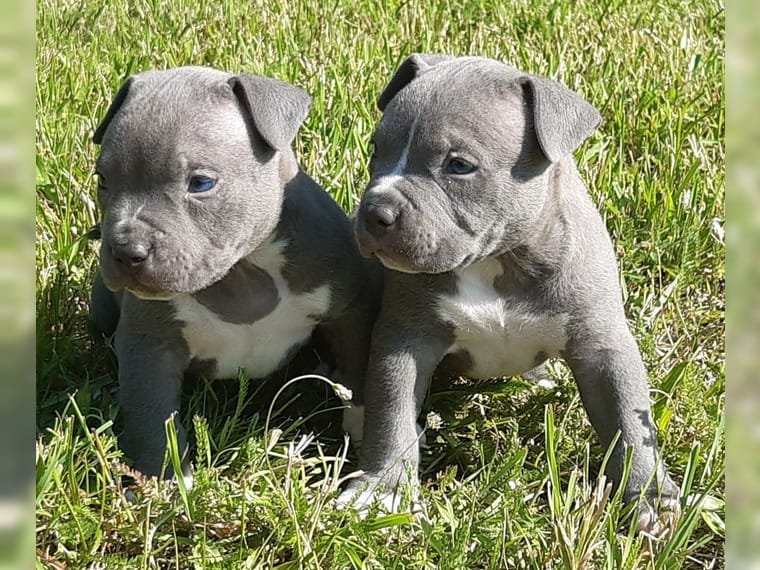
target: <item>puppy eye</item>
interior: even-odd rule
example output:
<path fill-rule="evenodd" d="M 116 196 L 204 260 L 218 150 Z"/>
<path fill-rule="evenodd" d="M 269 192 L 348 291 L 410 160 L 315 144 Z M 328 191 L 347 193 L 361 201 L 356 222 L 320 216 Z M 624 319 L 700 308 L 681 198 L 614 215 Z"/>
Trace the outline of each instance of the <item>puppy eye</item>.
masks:
<path fill-rule="evenodd" d="M 188 193 L 201 193 L 206 192 L 214 188 L 216 184 L 216 180 L 212 179 L 208 177 L 199 175 L 191 176 L 188 187 Z"/>
<path fill-rule="evenodd" d="M 464 175 L 469 174 L 477 170 L 477 167 L 469 162 L 459 157 L 453 157 L 444 165 L 444 171 L 449 174 L 460 175 Z"/>

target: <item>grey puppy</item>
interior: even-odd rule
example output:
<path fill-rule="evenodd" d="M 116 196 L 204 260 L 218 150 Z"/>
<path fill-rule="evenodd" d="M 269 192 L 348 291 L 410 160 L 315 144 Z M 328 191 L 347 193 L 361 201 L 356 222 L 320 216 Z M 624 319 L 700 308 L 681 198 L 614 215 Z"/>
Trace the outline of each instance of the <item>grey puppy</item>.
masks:
<path fill-rule="evenodd" d="M 382 308 L 374 329 L 366 389 L 365 429 L 360 466 L 365 475 L 353 481 L 337 502 L 362 506 L 379 494 L 388 510 L 398 508 L 395 487 L 406 478 L 405 464 L 415 473 L 419 460 L 415 423 L 434 372 L 480 378 L 500 377 L 523 373 L 554 357 L 562 357 L 573 371 L 585 407 L 603 445 L 608 446 L 621 433 L 608 467 L 612 481 L 621 483 L 626 448 L 633 448 L 633 465 L 623 495 L 630 501 L 644 491 L 649 499 L 676 499 L 678 492 L 658 456 L 656 433 L 650 415 L 646 371 L 624 314 L 615 257 L 608 233 L 576 170 L 572 153 L 602 120 L 598 111 L 574 92 L 549 79 L 528 74 L 489 59 L 414 54 L 401 65 L 378 101 L 383 114 L 375 132 L 370 182 L 357 213 L 355 231 L 361 253 L 379 258 L 386 268 Z"/>
<path fill-rule="evenodd" d="M 212 378 L 235 377 L 241 367 L 253 378 L 263 377 L 282 367 L 314 331 L 321 333 L 334 354 L 341 380 L 354 392 L 343 425 L 357 436 L 360 432 L 362 391 L 372 323 L 377 310 L 379 274 L 358 254 L 349 219 L 325 191 L 300 169 L 290 146 L 312 102 L 302 89 L 275 79 L 251 75 L 234 75 L 210 68 L 186 67 L 135 74 L 121 87 L 93 138 L 102 147 L 97 163 L 99 205 L 102 212 L 100 273 L 93 287 L 91 319 L 96 331 L 113 336 L 119 367 L 120 400 L 124 425 L 121 445 L 143 474 L 160 475 L 165 447 L 165 422 L 179 409 L 182 378 L 188 372 Z M 185 431 L 177 425 L 181 449 L 186 450 Z"/>

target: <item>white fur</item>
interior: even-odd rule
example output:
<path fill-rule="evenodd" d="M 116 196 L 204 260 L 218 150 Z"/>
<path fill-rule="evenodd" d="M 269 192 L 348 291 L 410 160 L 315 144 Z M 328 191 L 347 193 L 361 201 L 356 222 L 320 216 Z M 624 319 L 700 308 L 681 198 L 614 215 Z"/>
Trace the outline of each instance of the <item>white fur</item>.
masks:
<path fill-rule="evenodd" d="M 408 138 L 397 163 L 389 173 L 378 178 L 373 186 L 373 191 L 381 191 L 390 188 L 403 178 L 403 175 L 407 165 L 410 148 L 416 128 L 417 122 L 415 121 L 409 129 Z"/>
<path fill-rule="evenodd" d="M 177 318 L 185 322 L 183 333 L 192 357 L 200 359 L 215 359 L 217 364 L 215 378 L 235 377 L 239 368 L 244 368 L 252 378 L 259 378 L 274 372 L 292 347 L 307 340 L 317 322 L 314 317 L 323 314 L 328 310 L 330 302 L 330 291 L 327 284 L 307 293 L 295 294 L 290 291 L 281 273 L 285 260 L 283 253 L 285 242 L 276 242 L 271 238 L 248 257 L 249 261 L 267 272 L 272 278 L 277 288 L 280 300 L 273 311 L 261 319 L 251 324 L 238 324 L 225 322 L 190 295 L 179 295 L 172 300 Z"/>
<path fill-rule="evenodd" d="M 369 515 L 370 509 L 373 504 L 378 503 L 378 509 L 380 513 L 388 514 L 399 513 L 401 509 L 402 495 L 400 489 L 392 491 L 381 490 L 371 485 L 364 489 L 360 488 L 351 488 L 341 493 L 334 502 L 337 509 L 345 509 L 350 506 L 358 512 L 359 518 L 364 519 Z M 421 510 L 418 501 L 413 501 L 410 510 L 412 512 L 416 512 Z"/>
<path fill-rule="evenodd" d="M 488 378 L 518 374 L 528 371 L 536 365 L 535 358 L 540 351 L 550 357 L 557 356 L 566 344 L 565 326 L 567 321 L 567 314 L 539 314 L 533 307 L 521 305 L 503 297 L 493 288 L 494 279 L 504 272 L 497 259 L 489 259 L 455 272 L 458 277 L 458 290 L 454 296 L 441 295 L 438 300 L 438 317 L 455 326 L 455 342 L 448 352 L 454 353 L 464 349 L 469 353 L 473 361 L 473 368 L 467 373 L 477 378 Z"/>
<path fill-rule="evenodd" d="M 419 490 L 419 483 L 416 478 L 408 483 L 389 488 L 386 483 L 373 478 L 369 479 L 360 478 L 357 482 L 352 482 L 337 498 L 334 504 L 337 509 L 344 509 L 351 507 L 356 510 L 360 518 L 364 519 L 369 515 L 372 505 L 377 503 L 379 513 L 400 513 L 404 497 L 407 493 L 410 500 L 407 511 L 417 517 L 426 518 Z"/>

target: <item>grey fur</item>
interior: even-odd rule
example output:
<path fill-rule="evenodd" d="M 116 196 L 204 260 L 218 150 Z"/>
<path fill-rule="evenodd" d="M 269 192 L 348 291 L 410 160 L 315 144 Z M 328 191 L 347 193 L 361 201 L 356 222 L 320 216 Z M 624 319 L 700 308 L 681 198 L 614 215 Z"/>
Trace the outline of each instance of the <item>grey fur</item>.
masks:
<path fill-rule="evenodd" d="M 308 109 L 310 100 L 302 89 L 270 78 L 231 74 L 207 68 L 190 67 L 139 73 L 122 86 L 93 139 L 103 146 L 96 166 L 102 181 L 98 199 L 102 215 L 101 267 L 93 287 L 91 321 L 97 333 L 113 336 L 119 365 L 120 397 L 124 427 L 120 442 L 139 470 L 148 475 L 159 475 L 165 445 L 164 422 L 178 410 L 182 378 L 190 372 L 214 378 L 253 364 L 252 376 L 265 375 L 282 366 L 313 331 L 322 331 L 337 355 L 340 378 L 353 392 L 353 403 L 361 404 L 370 333 L 379 298 L 379 272 L 358 254 L 348 218 L 322 188 L 300 169 L 290 145 Z M 198 174 L 216 180 L 216 187 L 205 193 L 189 193 L 188 182 Z M 247 338 L 269 338 L 268 319 L 272 320 L 271 339 L 254 346 L 245 345 Z M 177 425 L 182 450 L 186 449 L 185 429 Z M 237 352 L 215 342 L 238 342 Z"/>
<path fill-rule="evenodd" d="M 270 147 L 276 150 L 288 149 L 311 105 L 311 99 L 301 88 L 285 83 L 276 79 L 252 75 L 242 75 L 231 78 L 228 82 L 239 99 L 247 117 L 249 117 L 254 131 L 258 133 Z"/>
<path fill-rule="evenodd" d="M 582 98 L 554 81 L 530 75 L 492 60 L 415 54 L 405 61 L 379 100 L 384 112 L 374 134 L 376 149 L 371 165 L 371 179 L 356 216 L 355 231 L 362 253 L 376 256 L 386 265 L 383 304 L 373 335 L 366 391 L 365 430 L 360 467 L 366 474 L 351 483 L 338 502 L 365 504 L 380 485 L 387 508 L 397 508 L 390 494 L 405 477 L 404 463 L 416 470 L 419 462 L 415 423 L 433 372 L 502 376 L 526 372 L 550 357 L 564 357 L 575 375 L 585 407 L 603 445 L 609 445 L 619 430 L 621 434 L 607 471 L 615 483 L 621 482 L 625 447 L 634 449 L 633 468 L 625 490 L 625 499 L 634 499 L 643 490 L 652 500 L 661 492 L 666 499 L 677 497 L 677 489 L 666 472 L 657 452 L 656 432 L 650 416 L 646 372 L 624 314 L 615 257 L 608 233 L 578 174 L 571 153 L 600 123 L 599 113 Z M 451 171 L 451 157 L 461 157 L 478 168 L 471 172 Z"/>

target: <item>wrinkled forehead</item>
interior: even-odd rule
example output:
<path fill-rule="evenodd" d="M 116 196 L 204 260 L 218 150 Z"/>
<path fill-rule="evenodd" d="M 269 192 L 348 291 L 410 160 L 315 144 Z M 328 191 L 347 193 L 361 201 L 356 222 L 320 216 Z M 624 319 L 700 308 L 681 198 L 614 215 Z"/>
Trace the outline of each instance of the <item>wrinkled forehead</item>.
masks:
<path fill-rule="evenodd" d="M 496 62 L 473 59 L 459 59 L 436 65 L 425 71 L 396 95 L 387 106 L 375 133 L 376 139 L 405 140 L 414 125 L 414 138 L 457 140 L 462 139 L 489 146 L 515 143 L 523 137 L 530 118 L 518 79 L 525 74 Z"/>
<path fill-rule="evenodd" d="M 136 84 L 105 133 L 99 164 L 117 160 L 123 160 L 125 156 L 155 161 L 163 155 L 191 155 L 201 160 L 205 157 L 212 157 L 236 147 L 249 148 L 250 142 L 246 124 L 231 91 L 221 77 L 211 79 L 207 77 L 197 78 L 170 76 L 166 78 L 151 77 Z"/>

